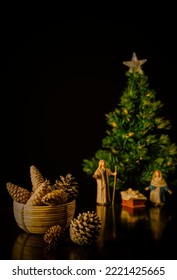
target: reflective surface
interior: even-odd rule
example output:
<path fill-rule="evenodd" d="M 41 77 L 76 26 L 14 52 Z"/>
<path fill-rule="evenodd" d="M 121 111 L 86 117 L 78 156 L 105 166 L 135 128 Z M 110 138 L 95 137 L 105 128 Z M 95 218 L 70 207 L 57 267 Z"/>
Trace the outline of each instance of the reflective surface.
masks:
<path fill-rule="evenodd" d="M 97 206 L 95 203 L 89 210 L 96 211 L 101 221 L 101 228 L 95 245 L 86 247 L 74 244 L 70 239 L 68 229 L 64 238 L 61 243 L 54 249 L 47 248 L 42 235 L 29 234 L 20 229 L 16 224 L 13 215 L 13 209 L 10 207 L 3 207 L 1 210 L 1 259 L 46 259 L 66 259 L 70 260 L 89 259 L 123 259 L 127 260 L 136 259 L 177 259 L 177 222 L 176 207 L 170 205 L 159 208 L 148 205 L 146 207 L 137 209 L 134 208 L 124 207 L 120 203 L 113 206 Z M 82 207 L 77 209 L 76 214 L 86 210 Z"/>

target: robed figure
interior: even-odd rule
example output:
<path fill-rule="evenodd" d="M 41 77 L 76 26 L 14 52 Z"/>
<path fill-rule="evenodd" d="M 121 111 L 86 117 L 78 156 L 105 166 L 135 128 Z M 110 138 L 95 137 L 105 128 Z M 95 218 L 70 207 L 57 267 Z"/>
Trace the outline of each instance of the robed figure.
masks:
<path fill-rule="evenodd" d="M 116 174 L 116 172 L 112 172 L 109 168 L 107 168 L 104 160 L 100 160 L 98 166 L 98 167 L 94 173 L 93 177 L 96 179 L 97 185 L 97 190 L 96 203 L 100 205 L 105 205 L 111 203 L 110 191 L 109 182 L 109 176 L 113 175 L 114 177 Z"/>

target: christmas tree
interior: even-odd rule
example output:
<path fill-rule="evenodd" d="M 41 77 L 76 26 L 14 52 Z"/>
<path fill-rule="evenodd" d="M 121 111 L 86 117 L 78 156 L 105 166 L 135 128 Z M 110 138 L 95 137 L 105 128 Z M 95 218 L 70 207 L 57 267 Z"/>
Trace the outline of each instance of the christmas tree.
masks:
<path fill-rule="evenodd" d="M 136 53 L 133 53 L 132 60 L 123 62 L 129 68 L 125 74 L 127 78 L 127 84 L 124 91 L 116 108 L 111 112 L 105 115 L 108 127 L 105 138 L 102 139 L 102 146 L 91 159 L 84 159 L 82 164 L 83 170 L 87 175 L 92 176 L 98 165 L 98 161 L 101 159 L 105 160 L 107 166 L 113 171 L 116 165 L 118 170 L 117 177 L 117 183 L 116 188 L 126 189 L 130 187 L 134 189 L 142 190 L 145 186 L 149 185 L 154 170 L 159 169 L 170 186 L 176 183 L 175 173 L 177 164 L 177 145 L 170 140 L 169 132 L 172 128 L 171 121 L 162 116 L 162 111 L 163 105 L 161 101 L 156 99 L 156 92 L 149 87 L 148 77 L 144 73 L 140 67 L 146 62 L 146 59 L 140 60 L 137 59 Z M 114 185 L 113 184 L 110 177 L 110 185 Z"/>

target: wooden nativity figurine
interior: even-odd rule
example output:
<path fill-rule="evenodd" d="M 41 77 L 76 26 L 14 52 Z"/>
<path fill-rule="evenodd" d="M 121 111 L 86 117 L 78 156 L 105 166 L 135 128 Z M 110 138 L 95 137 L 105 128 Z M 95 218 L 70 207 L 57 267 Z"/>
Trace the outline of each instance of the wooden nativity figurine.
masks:
<path fill-rule="evenodd" d="M 149 198 L 150 202 L 156 206 L 160 206 L 164 205 L 166 198 L 165 200 L 166 192 L 167 192 L 170 194 L 172 194 L 172 192 L 169 188 L 165 180 L 162 175 L 162 172 L 159 170 L 155 170 L 153 173 L 151 181 L 149 186 L 144 189 L 146 190 L 150 190 L 150 194 Z"/>
<path fill-rule="evenodd" d="M 109 180 L 109 176 L 115 176 L 117 175 L 117 171 L 113 172 L 108 168 L 107 169 L 106 164 L 104 160 L 100 160 L 98 164 L 98 168 L 96 170 L 93 175 L 93 178 L 95 178 L 97 183 L 97 192 L 96 203 L 99 205 L 105 205 L 111 203 L 110 193 Z"/>

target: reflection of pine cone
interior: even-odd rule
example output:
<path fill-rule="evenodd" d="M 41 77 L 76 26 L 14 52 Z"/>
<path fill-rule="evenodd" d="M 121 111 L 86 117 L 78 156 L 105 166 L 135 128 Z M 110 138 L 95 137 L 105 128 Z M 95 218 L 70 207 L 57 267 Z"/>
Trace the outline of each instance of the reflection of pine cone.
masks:
<path fill-rule="evenodd" d="M 44 241 L 48 244 L 46 245 L 52 246 L 56 246 L 59 241 L 62 237 L 62 229 L 60 225 L 55 225 L 53 226 L 52 226 L 48 229 L 44 235 Z"/>
<path fill-rule="evenodd" d="M 100 220 L 95 211 L 90 212 L 89 210 L 86 214 L 85 212 L 79 214 L 78 217 L 71 221 L 69 230 L 70 234 L 70 237 L 73 242 L 78 244 L 81 245 L 89 245 L 93 244 L 96 240 L 97 236 L 98 236 L 101 223 Z"/>
<path fill-rule="evenodd" d="M 6 185 L 6 187 L 10 195 L 13 199 L 14 200 L 17 202 L 21 203 L 26 204 L 26 203 L 30 197 L 31 195 L 30 191 L 29 191 L 26 189 L 10 182 L 9 181 Z"/>
<path fill-rule="evenodd" d="M 42 202 L 47 205 L 51 205 L 51 206 L 64 204 L 67 203 L 68 198 L 68 194 L 67 194 L 61 189 L 62 190 L 58 189 L 59 190 L 54 190 L 48 193 L 42 198 Z"/>
<path fill-rule="evenodd" d="M 40 185 L 42 186 L 39 186 L 31 196 L 27 202 L 26 204 L 28 205 L 37 206 L 44 205 L 42 201 L 42 198 L 48 193 L 52 191 L 52 187 L 50 186 L 50 182 L 47 180 L 46 180 Z"/>
<path fill-rule="evenodd" d="M 42 175 L 37 168 L 33 165 L 31 165 L 30 168 L 30 174 L 32 185 L 32 191 L 34 192 L 45 180 Z"/>

